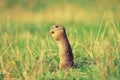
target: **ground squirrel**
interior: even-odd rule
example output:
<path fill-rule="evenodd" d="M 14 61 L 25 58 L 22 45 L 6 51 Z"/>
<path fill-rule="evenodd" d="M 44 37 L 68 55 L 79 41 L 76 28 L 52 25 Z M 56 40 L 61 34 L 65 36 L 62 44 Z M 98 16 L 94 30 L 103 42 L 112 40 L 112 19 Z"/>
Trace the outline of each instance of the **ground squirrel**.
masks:
<path fill-rule="evenodd" d="M 59 65 L 59 69 L 65 69 L 69 67 L 72 67 L 74 63 L 74 59 L 71 47 L 68 39 L 66 33 L 65 28 L 61 25 L 54 25 L 53 27 L 52 25 L 50 32 L 52 36 L 57 43 L 59 48 L 59 56 L 60 60 Z"/>

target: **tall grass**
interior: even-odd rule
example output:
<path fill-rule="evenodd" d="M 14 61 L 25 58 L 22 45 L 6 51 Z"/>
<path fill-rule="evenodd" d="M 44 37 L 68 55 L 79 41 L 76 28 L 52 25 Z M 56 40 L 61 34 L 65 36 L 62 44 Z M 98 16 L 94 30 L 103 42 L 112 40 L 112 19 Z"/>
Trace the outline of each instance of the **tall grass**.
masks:
<path fill-rule="evenodd" d="M 119 6 L 119 1 L 110 1 L 108 6 L 105 5 L 108 4 L 108 1 L 102 2 L 104 1 L 94 0 L 94 2 L 78 0 L 76 2 L 71 0 L 62 1 L 58 1 L 52 0 L 51 2 L 47 0 L 43 1 L 35 0 L 32 3 L 32 0 L 25 0 L 27 1 L 20 0 L 14 1 L 16 0 L 12 0 L 11 4 L 9 0 L 1 0 L 0 5 L 1 12 L 0 15 L 0 80 L 119 80 L 120 78 L 120 37 Z M 70 43 L 73 51 L 75 64 L 73 69 L 61 70 L 58 69 L 59 59 L 58 53 L 59 53 L 57 45 L 49 33 L 50 26 L 57 23 L 61 24 L 65 26 Z M 104 15 L 103 14 L 105 9 L 107 10 Z M 39 11 L 36 13 L 33 11 Z M 102 14 L 104 17 L 101 18 Z"/>
<path fill-rule="evenodd" d="M 97 26 L 93 24 L 89 25 L 77 23 L 63 23 L 63 25 L 65 25 L 67 32 L 68 37 L 72 46 L 75 62 L 75 67 L 74 69 L 66 70 L 58 70 L 59 57 L 58 56 L 58 49 L 56 44 L 49 34 L 49 32 L 50 26 L 54 23 L 43 23 L 39 25 L 34 23 L 21 23 L 13 21 L 5 20 L 5 21 L 1 23 L 0 42 L 0 80 L 4 79 L 7 80 L 21 79 L 24 80 L 40 80 L 53 79 L 57 80 L 62 79 L 73 80 L 77 80 L 81 79 L 86 80 L 119 80 L 120 76 L 120 56 L 120 29 L 119 22 L 109 21 L 104 23 L 104 17 L 99 27 L 99 25 L 97 25 Z"/>

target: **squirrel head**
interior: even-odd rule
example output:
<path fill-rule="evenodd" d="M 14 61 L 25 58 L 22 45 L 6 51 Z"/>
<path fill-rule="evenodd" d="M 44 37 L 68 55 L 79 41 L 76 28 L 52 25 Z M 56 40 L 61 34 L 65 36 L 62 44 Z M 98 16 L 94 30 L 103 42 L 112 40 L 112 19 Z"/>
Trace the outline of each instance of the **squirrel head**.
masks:
<path fill-rule="evenodd" d="M 66 33 L 65 28 L 61 25 L 53 25 L 50 30 L 50 32 L 53 38 L 57 41 L 58 41 L 66 37 Z"/>

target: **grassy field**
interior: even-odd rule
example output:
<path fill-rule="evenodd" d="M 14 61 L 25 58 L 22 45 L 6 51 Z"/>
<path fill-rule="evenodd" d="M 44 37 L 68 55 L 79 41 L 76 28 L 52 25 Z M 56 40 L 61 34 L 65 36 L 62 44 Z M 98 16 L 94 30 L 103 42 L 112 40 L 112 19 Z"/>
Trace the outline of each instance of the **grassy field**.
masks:
<path fill-rule="evenodd" d="M 120 7 L 119 3 L 120 1 L 116 0 L 111 0 L 107 6 L 108 0 L 100 0 L 102 1 L 96 0 L 92 0 L 95 2 L 92 2 L 85 0 L 84 1 L 80 0 L 76 0 L 76 2 L 71 0 L 66 0 L 65 2 L 62 0 L 54 1 L 56 0 L 40 0 L 42 1 L 37 0 L 31 1 L 33 0 L 28 0 L 24 1 L 20 0 L 6 0 L 1 0 L 0 5 L 0 12 L 1 10 L 0 17 L 0 80 L 119 80 L 120 78 L 120 14 L 120 10 L 119 12 Z M 58 47 L 56 43 L 51 36 L 49 32 L 50 28 L 53 24 L 61 24 L 65 26 L 70 44 L 71 44 L 74 56 L 74 60 L 75 64 L 73 69 L 61 70 L 58 69 L 59 59 L 58 53 L 59 53 Z"/>

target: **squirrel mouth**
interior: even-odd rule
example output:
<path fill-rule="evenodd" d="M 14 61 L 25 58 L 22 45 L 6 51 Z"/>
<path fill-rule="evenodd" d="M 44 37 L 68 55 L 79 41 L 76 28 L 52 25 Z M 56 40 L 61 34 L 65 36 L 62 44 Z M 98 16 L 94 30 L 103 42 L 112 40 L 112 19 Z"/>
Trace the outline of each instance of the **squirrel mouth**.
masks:
<path fill-rule="evenodd" d="M 50 31 L 51 35 L 52 34 L 56 33 L 54 31 Z"/>

